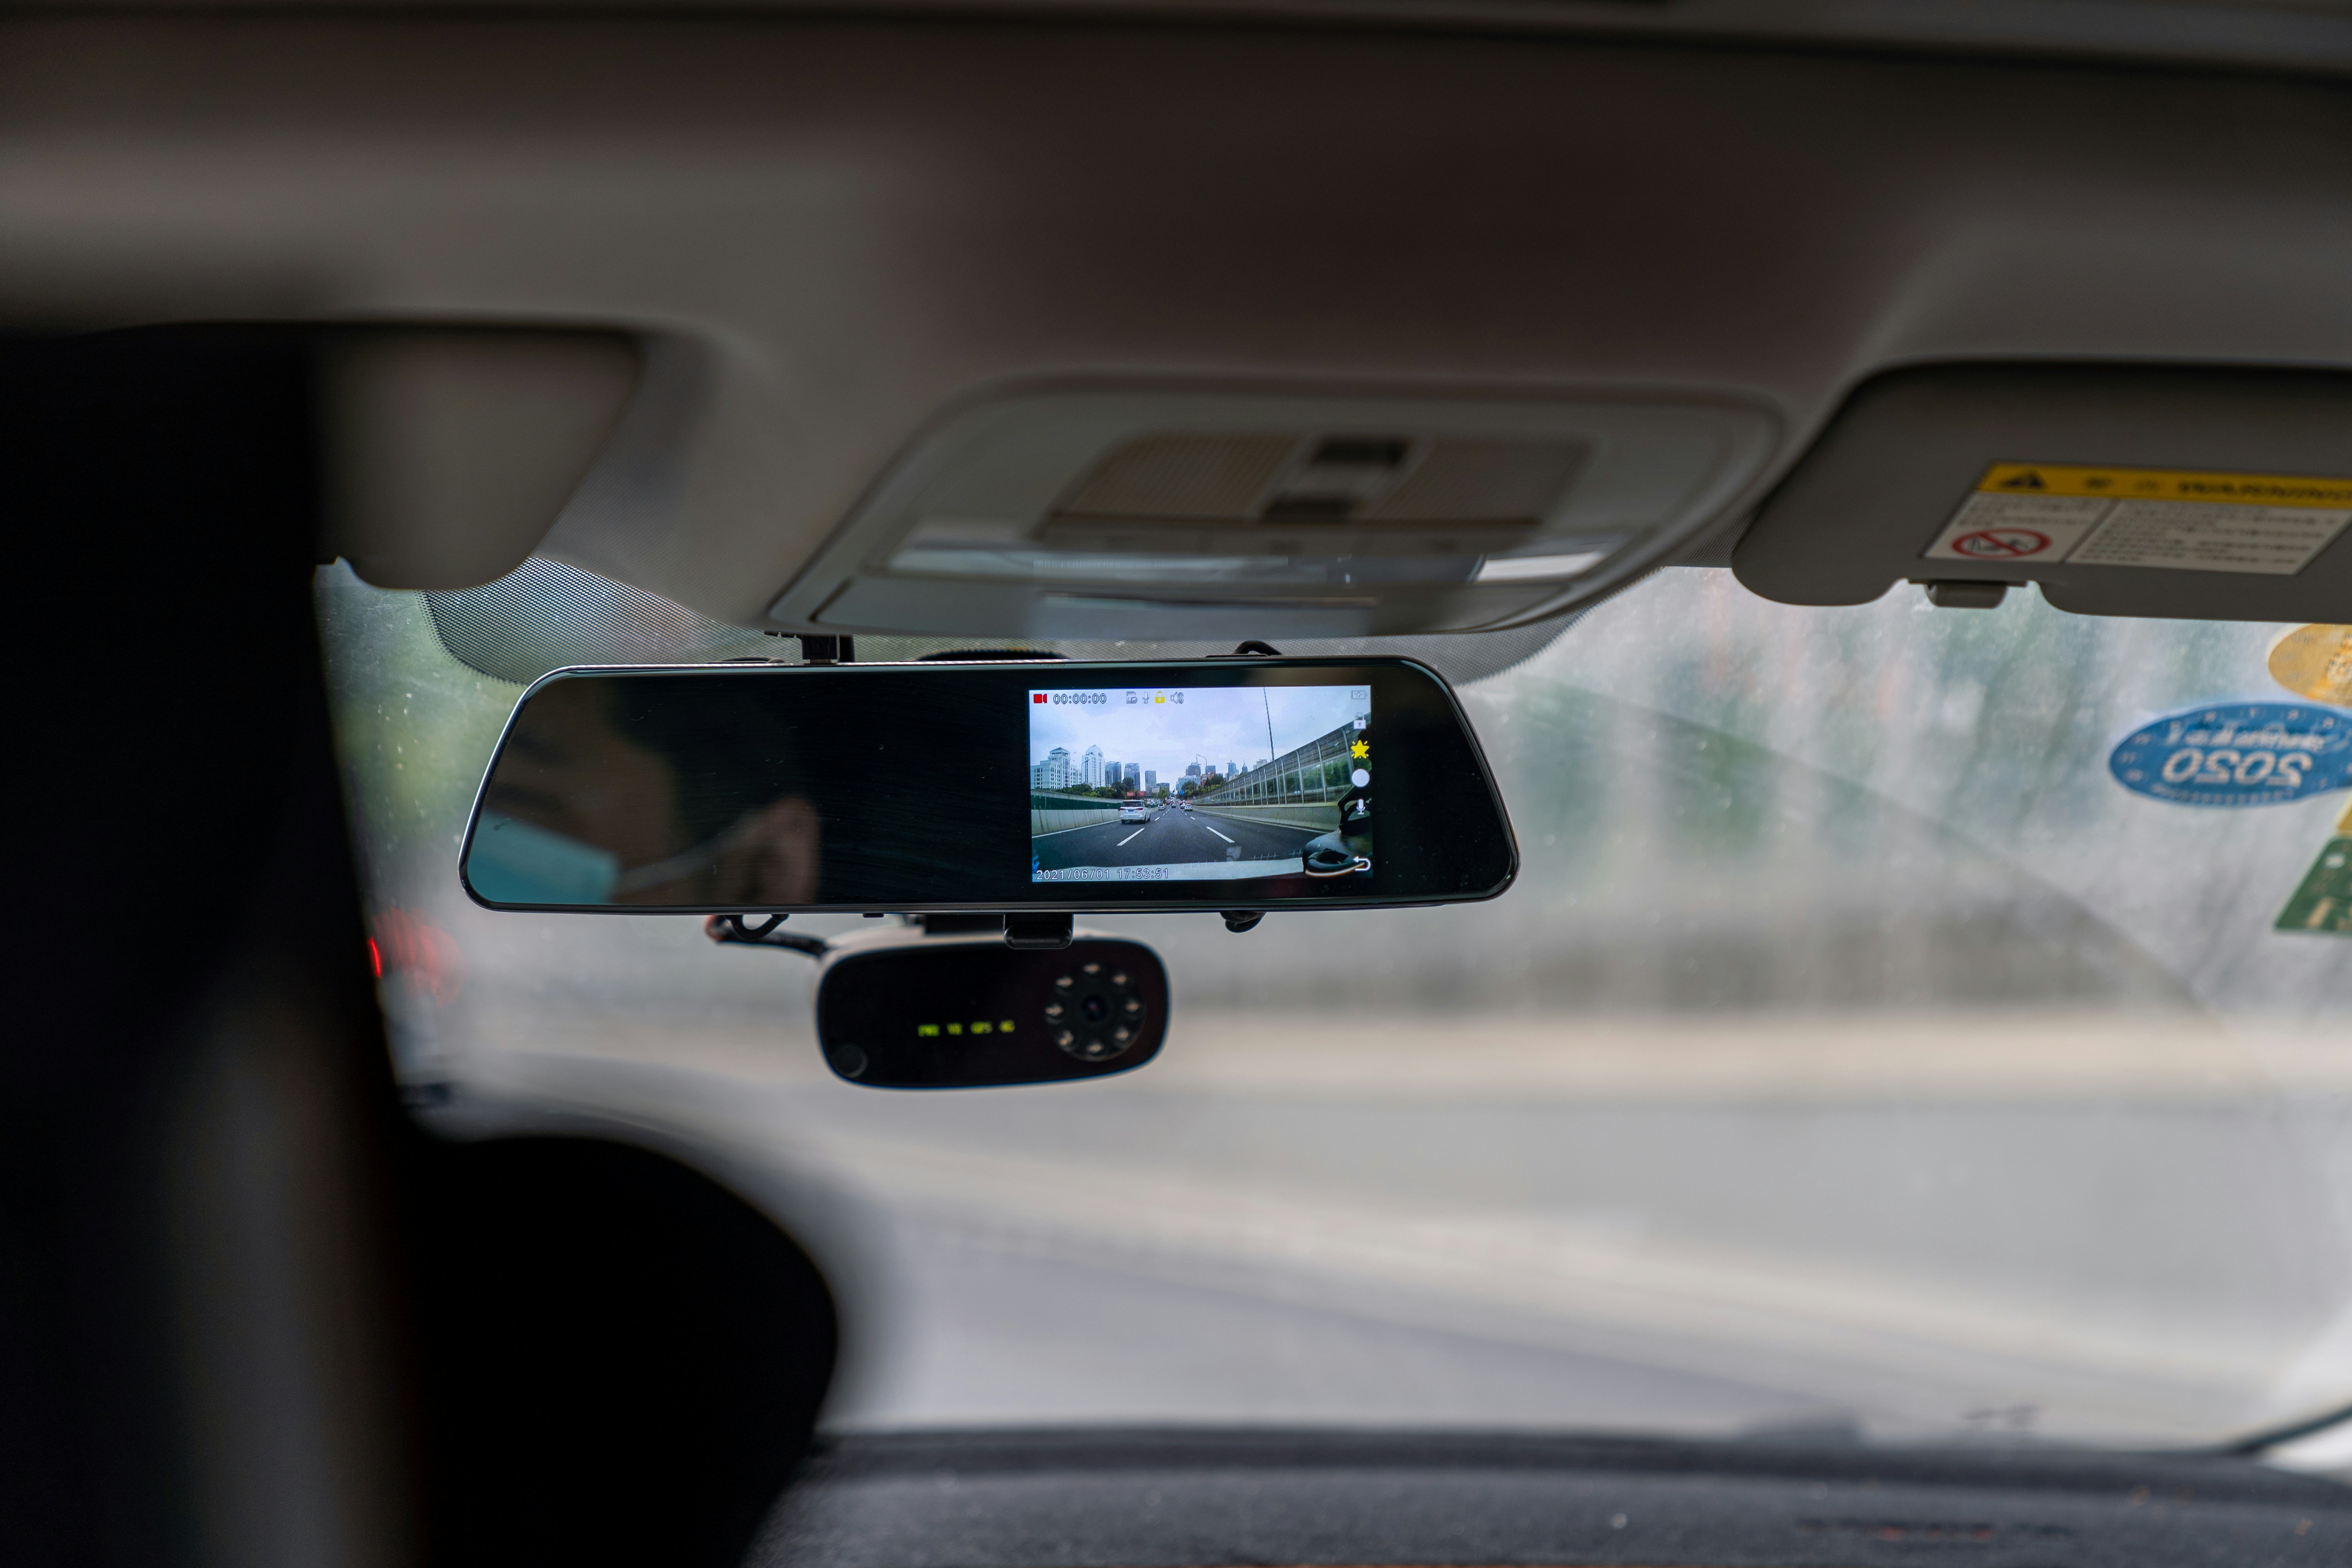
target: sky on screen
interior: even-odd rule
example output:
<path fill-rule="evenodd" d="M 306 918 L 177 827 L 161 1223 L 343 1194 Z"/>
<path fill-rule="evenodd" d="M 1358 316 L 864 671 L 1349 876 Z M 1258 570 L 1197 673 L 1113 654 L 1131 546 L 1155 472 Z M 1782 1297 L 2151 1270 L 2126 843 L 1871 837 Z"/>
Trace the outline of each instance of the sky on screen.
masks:
<path fill-rule="evenodd" d="M 1182 702 L 1154 702 L 1154 697 L 1177 695 L 1175 689 L 1137 691 L 1138 700 L 1130 705 L 1126 689 L 1111 689 L 1104 705 L 1030 704 L 1030 762 L 1043 762 L 1055 746 L 1066 748 L 1075 761 L 1091 745 L 1101 747 L 1107 760 L 1137 763 L 1166 782 L 1182 775 L 1185 766 L 1198 761 L 1205 772 L 1235 761 L 1244 768 L 1311 741 L 1369 710 L 1347 687 L 1182 689 Z M 1274 749 L 1267 748 L 1270 722 Z"/>

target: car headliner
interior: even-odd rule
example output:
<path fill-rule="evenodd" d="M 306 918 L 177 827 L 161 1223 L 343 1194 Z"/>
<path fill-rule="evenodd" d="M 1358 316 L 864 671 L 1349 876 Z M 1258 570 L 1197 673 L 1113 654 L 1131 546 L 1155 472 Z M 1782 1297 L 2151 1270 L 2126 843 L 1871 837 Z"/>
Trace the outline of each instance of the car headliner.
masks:
<path fill-rule="evenodd" d="M 1845 47 L 1828 47 L 1802 6 L 1670 6 L 1511 12 L 1526 27 L 1494 31 L 1496 10 L 1303 16 L 825 16 L 782 12 L 21 13 L 0 28 L 0 285 L 20 323 L 98 325 L 194 320 L 567 324 L 626 330 L 649 345 L 640 389 L 589 482 L 538 551 L 750 625 L 886 466 L 943 409 L 1008 384 L 1109 379 L 1458 389 L 1625 388 L 1751 398 L 1780 412 L 1781 447 L 1687 558 L 1719 562 L 1745 516 L 1859 379 L 1897 363 L 1996 357 L 2334 365 L 2351 360 L 2352 95 L 2312 66 L 2351 56 L 2340 15 L 2245 6 L 1857 7 Z M 1609 37 L 1605 17 L 1639 11 L 1675 40 Z M 2117 55 L 2217 57 L 2227 69 Z"/>

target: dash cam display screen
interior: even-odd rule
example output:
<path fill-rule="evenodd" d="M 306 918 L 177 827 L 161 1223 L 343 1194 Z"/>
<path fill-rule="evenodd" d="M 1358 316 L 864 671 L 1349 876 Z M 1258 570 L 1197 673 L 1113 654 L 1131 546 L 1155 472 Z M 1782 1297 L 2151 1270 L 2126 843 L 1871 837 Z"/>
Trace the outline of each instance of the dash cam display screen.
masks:
<path fill-rule="evenodd" d="M 1028 696 L 1032 882 L 1194 881 L 1306 877 L 1345 885 L 1368 881 L 1372 869 L 1372 782 L 1375 767 L 1370 687 L 1366 686 L 1265 686 L 1251 687 L 1031 689 Z"/>

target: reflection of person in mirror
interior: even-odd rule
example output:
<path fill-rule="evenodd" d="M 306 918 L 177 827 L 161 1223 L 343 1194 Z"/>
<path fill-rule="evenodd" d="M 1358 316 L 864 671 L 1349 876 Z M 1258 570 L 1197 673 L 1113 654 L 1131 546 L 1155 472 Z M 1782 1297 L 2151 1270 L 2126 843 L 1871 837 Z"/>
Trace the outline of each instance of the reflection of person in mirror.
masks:
<path fill-rule="evenodd" d="M 555 681 L 534 695 L 520 713 L 483 798 L 483 810 L 525 822 L 587 847 L 616 864 L 607 895 L 596 902 L 644 906 L 688 906 L 746 910 L 814 902 L 819 884 L 820 821 L 814 805 L 795 789 L 782 748 L 735 726 L 713 724 L 699 711 L 656 700 L 632 700 L 632 679 L 576 678 Z"/>

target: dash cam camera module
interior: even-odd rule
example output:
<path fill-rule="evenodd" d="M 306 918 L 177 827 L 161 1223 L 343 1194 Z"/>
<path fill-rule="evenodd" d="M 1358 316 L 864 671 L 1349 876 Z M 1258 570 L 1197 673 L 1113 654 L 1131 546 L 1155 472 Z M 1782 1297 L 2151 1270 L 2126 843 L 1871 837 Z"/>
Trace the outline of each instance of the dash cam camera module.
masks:
<path fill-rule="evenodd" d="M 1082 934 L 1063 949 L 1024 951 L 1007 947 L 999 936 L 926 937 L 894 934 L 883 941 L 849 943 L 829 957 L 819 984 L 816 1009 L 820 1047 L 834 1072 L 850 1081 L 877 1088 L 943 1089 L 1044 1083 L 1107 1076 L 1139 1067 L 1156 1056 L 1167 1032 L 1171 997 L 1165 970 L 1150 949 L 1132 941 Z"/>
<path fill-rule="evenodd" d="M 1362 682 L 1288 686 L 1122 685 L 1031 689 L 1027 703 L 1031 808 L 1031 879 L 1036 883 L 1242 882 L 1296 876 L 1371 879 L 1374 751 L 1372 689 Z"/>

